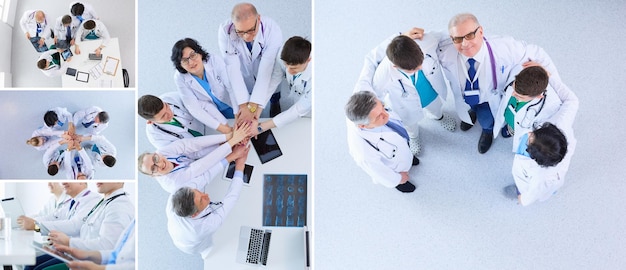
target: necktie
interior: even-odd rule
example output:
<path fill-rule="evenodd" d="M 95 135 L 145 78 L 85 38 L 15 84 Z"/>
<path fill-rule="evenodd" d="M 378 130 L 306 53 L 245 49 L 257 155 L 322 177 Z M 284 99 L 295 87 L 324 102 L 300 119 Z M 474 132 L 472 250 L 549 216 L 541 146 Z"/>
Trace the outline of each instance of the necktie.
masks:
<path fill-rule="evenodd" d="M 81 23 L 82 23 L 84 19 L 83 18 L 82 16 L 76 16 L 77 18 L 80 22 Z"/>
<path fill-rule="evenodd" d="M 70 207 L 69 210 L 73 210 L 72 209 L 76 202 L 73 198 L 70 203 Z"/>
<path fill-rule="evenodd" d="M 77 169 L 79 173 L 82 172 L 81 169 L 82 161 L 79 156 L 75 156 L 74 158 L 74 162 L 75 161 L 77 165 Z"/>
<path fill-rule="evenodd" d="M 386 125 L 387 126 L 393 130 L 395 132 L 404 138 L 408 141 L 409 140 L 409 136 L 405 128 L 400 125 L 395 123 L 391 120 L 389 120 Z"/>
<path fill-rule="evenodd" d="M 249 51 L 251 52 L 253 44 L 252 42 L 246 42 L 246 45 Z"/>
<path fill-rule="evenodd" d="M 466 80 L 466 85 L 465 90 L 478 90 L 479 88 L 478 82 L 478 78 L 474 79 L 474 78 L 476 74 L 475 64 L 476 60 L 472 58 L 468 58 L 469 67 L 468 72 L 469 78 L 470 79 Z M 470 80 L 474 80 L 472 84 Z"/>
<path fill-rule="evenodd" d="M 68 24 L 66 32 L 66 41 L 69 42 L 71 41 L 71 28 Z"/>
<path fill-rule="evenodd" d="M 36 37 L 39 37 L 39 34 L 42 30 L 41 24 L 39 23 L 37 23 Z"/>
<path fill-rule="evenodd" d="M 96 122 L 94 121 L 89 121 L 91 122 L 83 123 L 81 124 L 85 127 L 83 128 L 88 128 L 90 126 L 94 123 Z"/>

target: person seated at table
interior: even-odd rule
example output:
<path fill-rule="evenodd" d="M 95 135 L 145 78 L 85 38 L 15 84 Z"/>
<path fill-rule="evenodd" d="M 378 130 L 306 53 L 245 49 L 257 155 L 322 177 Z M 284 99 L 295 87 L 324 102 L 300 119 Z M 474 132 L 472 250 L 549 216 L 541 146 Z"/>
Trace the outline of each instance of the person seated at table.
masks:
<path fill-rule="evenodd" d="M 97 56 L 101 55 L 102 49 L 106 47 L 110 38 L 109 33 L 104 23 L 98 20 L 85 20 L 79 27 L 76 33 L 75 37 L 78 37 L 78 40 L 74 43 L 79 43 L 88 40 L 102 40 L 102 43 L 93 51 Z"/>
<path fill-rule="evenodd" d="M 226 119 L 234 119 L 239 109 L 239 105 L 236 100 L 236 96 L 246 96 L 248 95 L 245 89 L 232 89 L 223 59 L 219 56 L 215 54 L 209 54 L 198 44 L 196 40 L 189 38 L 178 40 L 173 46 L 172 51 L 171 60 L 176 70 L 174 78 L 183 103 L 193 116 L 205 125 L 224 134 L 230 133 L 232 129 L 228 124 Z M 236 94 L 234 91 L 240 91 Z"/>
<path fill-rule="evenodd" d="M 41 10 L 26 10 L 20 20 L 20 25 L 22 30 L 25 34 L 26 38 L 31 42 L 37 52 L 43 52 L 48 51 L 48 47 L 46 46 L 45 39 L 51 36 L 51 31 L 44 12 Z"/>
<path fill-rule="evenodd" d="M 61 62 L 61 57 L 59 52 L 55 50 L 49 50 L 42 53 L 39 57 L 36 64 L 39 69 L 48 77 L 57 77 L 61 75 L 65 72 L 66 68 Z"/>
<path fill-rule="evenodd" d="M 99 20 L 99 18 L 94 9 L 90 4 L 83 2 L 75 1 L 71 3 L 70 2 L 69 8 L 70 6 L 70 12 L 74 19 L 79 22 L 79 24 L 86 20 Z"/>
<path fill-rule="evenodd" d="M 200 254 L 204 260 L 211 251 L 213 246 L 212 236 L 220 227 L 238 199 L 243 185 L 243 172 L 249 149 L 249 147 L 237 146 L 245 149 L 244 154 L 235 160 L 235 172 L 227 193 L 223 198 L 222 202 L 213 202 L 207 193 L 202 192 L 208 183 L 196 188 L 186 187 L 182 187 L 169 197 L 166 209 L 168 232 L 176 247 L 185 253 L 194 254 Z"/>
<path fill-rule="evenodd" d="M 251 135 L 250 123 L 245 123 L 236 127 L 232 133 L 226 134 L 209 135 L 193 138 L 182 139 L 175 141 L 153 153 L 143 153 L 138 158 L 138 168 L 141 173 L 154 177 L 164 190 L 169 193 L 172 193 L 182 186 L 189 186 L 199 181 L 209 181 L 214 177 L 224 171 L 228 164 L 242 155 L 241 147 L 235 147 L 247 137 Z M 187 153 L 194 153 L 201 150 L 207 151 L 206 156 L 196 159 L 189 157 Z"/>
<path fill-rule="evenodd" d="M 75 45 L 75 38 L 77 30 L 79 26 L 78 20 L 72 20 L 72 17 L 69 15 L 65 15 L 57 18 L 55 24 L 51 27 L 54 34 L 54 44 L 57 49 L 67 49 L 71 47 L 69 46 Z M 80 54 L 79 46 L 75 46 L 75 53 Z"/>

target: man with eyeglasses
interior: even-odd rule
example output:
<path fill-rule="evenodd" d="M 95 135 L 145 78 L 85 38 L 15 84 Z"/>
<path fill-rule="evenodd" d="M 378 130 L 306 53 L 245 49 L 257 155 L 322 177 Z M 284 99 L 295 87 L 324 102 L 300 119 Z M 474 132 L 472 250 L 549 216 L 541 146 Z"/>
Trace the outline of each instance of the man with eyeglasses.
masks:
<path fill-rule="evenodd" d="M 482 154 L 488 151 L 492 143 L 493 137 L 494 120 L 504 89 L 513 79 L 516 74 L 523 68 L 523 64 L 529 61 L 537 62 L 550 72 L 554 77 L 559 79 L 557 70 L 549 56 L 538 46 L 515 40 L 510 37 L 492 37 L 488 38 L 483 35 L 483 29 L 474 14 L 462 13 L 454 16 L 450 21 L 448 27 L 450 37 L 442 37 L 439 44 L 438 55 L 446 76 L 450 83 L 455 99 L 464 100 L 469 110 L 457 111 L 462 121 L 460 127 L 462 131 L 467 131 L 478 121 L 482 127 L 482 131 L 478 144 L 478 152 Z M 424 30 L 413 28 L 413 34 L 419 34 Z"/>
<path fill-rule="evenodd" d="M 405 35 L 396 35 L 384 41 L 370 52 L 365 58 L 364 64 L 355 91 L 366 90 L 374 91 L 380 99 L 389 98 L 390 106 L 401 118 L 410 137 L 409 144 L 413 155 L 419 155 L 422 147 L 419 138 L 419 121 L 424 118 L 423 109 L 428 112 L 447 130 L 452 131 L 456 130 L 456 120 L 448 114 L 443 113 L 443 101 L 447 96 L 447 88 L 436 53 L 438 41 L 437 36 L 428 34 L 420 39 L 413 39 Z"/>
<path fill-rule="evenodd" d="M 578 98 L 568 87 L 559 80 L 549 75 L 547 71 L 540 66 L 535 65 L 525 67 L 516 77 L 511 86 L 507 87 L 495 118 L 495 122 L 493 135 L 496 139 L 499 133 L 506 138 L 513 136 L 513 152 L 517 151 L 521 136 L 530 132 L 536 127 L 546 122 L 550 122 L 560 127 L 571 127 L 578 109 Z"/>
<path fill-rule="evenodd" d="M 213 202 L 207 193 L 203 192 L 208 185 L 208 181 L 200 182 L 196 188 L 188 187 L 182 187 L 169 197 L 166 209 L 168 231 L 176 247 L 185 253 L 194 254 L 200 254 L 205 260 L 213 248 L 212 236 L 220 227 L 238 199 L 243 185 L 243 172 L 248 154 L 249 147 L 245 147 L 243 155 L 236 158 L 235 163 L 235 172 L 227 193 L 223 198 L 221 202 Z"/>
<path fill-rule="evenodd" d="M 401 192 L 406 193 L 412 192 L 417 188 L 409 180 L 409 171 L 411 167 L 419 164 L 419 160 L 411 153 L 408 143 L 409 136 L 398 116 L 391 112 L 387 112 L 373 91 L 361 91 L 353 94 L 350 98 L 345 107 L 347 122 L 348 145 L 350 153 L 359 167 L 360 167 L 371 177 L 373 182 L 389 188 L 394 187 Z"/>
<path fill-rule="evenodd" d="M 202 123 L 192 116 L 183 103 L 179 92 L 168 92 L 157 97 L 153 95 L 145 95 L 139 98 L 138 103 L 138 113 L 142 118 L 146 119 L 146 135 L 150 143 L 157 149 L 164 147 L 175 141 L 186 138 L 193 138 L 205 135 L 205 127 Z M 192 155 L 191 158 L 199 158 L 205 154 L 200 155 Z"/>
<path fill-rule="evenodd" d="M 254 136 L 258 133 L 257 129 L 259 116 L 272 96 L 272 103 L 277 104 L 278 94 L 274 97 L 272 95 L 275 91 L 277 86 L 282 79 L 279 65 L 276 61 L 278 53 L 283 42 L 281 29 L 271 18 L 258 14 L 256 8 L 251 3 L 241 3 L 234 6 L 231 14 L 231 18 L 219 26 L 218 33 L 219 48 L 222 54 L 239 109 L 236 117 L 237 123 L 248 122 L 252 123 Z"/>
<path fill-rule="evenodd" d="M 224 171 L 230 162 L 234 161 L 244 153 L 245 146 L 239 145 L 243 140 L 251 134 L 250 124 L 246 123 L 235 127 L 234 133 L 201 136 L 201 137 L 181 139 L 173 142 L 166 146 L 159 149 L 153 153 L 143 153 L 138 158 L 138 168 L 141 173 L 154 177 L 164 190 L 169 193 L 173 193 L 179 188 L 185 186 L 194 186 L 201 182 L 207 182 L 217 175 Z M 198 151 L 205 151 L 206 155 L 197 159 L 190 157 Z"/>

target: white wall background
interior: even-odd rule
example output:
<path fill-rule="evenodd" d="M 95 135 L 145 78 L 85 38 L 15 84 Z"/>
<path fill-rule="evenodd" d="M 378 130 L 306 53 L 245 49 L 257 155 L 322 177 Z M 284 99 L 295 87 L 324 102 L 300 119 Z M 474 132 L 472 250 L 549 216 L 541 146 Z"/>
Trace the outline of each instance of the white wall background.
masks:
<path fill-rule="evenodd" d="M 155 4 L 151 1 L 139 0 L 139 44 L 140 82 L 138 90 L 138 97 L 147 94 L 159 95 L 166 92 L 177 90 L 173 79 L 175 68 L 170 60 L 171 50 L 175 42 L 186 37 L 195 38 L 208 53 L 218 53 L 217 34 L 218 26 L 229 18 L 233 6 L 240 1 L 202 1 L 196 0 L 183 2 L 168 0 Z M 200 269 L 204 266 L 200 256 L 191 256 L 180 251 L 173 245 L 167 232 L 165 212 L 166 201 L 168 196 L 152 178 L 139 174 L 139 184 L 141 192 L 140 208 L 141 232 L 139 243 L 139 264 L 141 269 L 177 269 L 183 261 L 186 269 Z M 251 1 L 256 7 L 262 18 L 268 16 L 278 23 L 281 28 L 284 40 L 295 35 L 311 38 L 311 3 L 307 1 L 282 1 Z M 138 117 L 138 152 L 153 151 L 153 147 L 147 140 L 145 133 L 145 120 Z M 164 17 L 170 23 L 161 23 Z M 219 265 L 211 268 L 218 269 Z"/>

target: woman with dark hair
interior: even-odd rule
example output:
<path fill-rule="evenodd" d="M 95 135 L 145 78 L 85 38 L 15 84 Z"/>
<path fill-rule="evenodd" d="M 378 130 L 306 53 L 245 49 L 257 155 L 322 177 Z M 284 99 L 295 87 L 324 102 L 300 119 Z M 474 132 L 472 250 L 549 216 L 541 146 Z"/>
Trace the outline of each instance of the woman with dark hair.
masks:
<path fill-rule="evenodd" d="M 232 128 L 228 124 L 226 119 L 234 119 L 234 116 L 237 112 L 238 106 L 226 72 L 226 68 L 222 58 L 217 55 L 212 55 L 208 53 L 193 39 L 189 38 L 184 38 L 175 43 L 172 49 L 171 61 L 176 69 L 175 76 L 175 81 L 182 98 L 183 104 L 194 117 L 208 127 L 225 134 L 232 132 Z"/>

